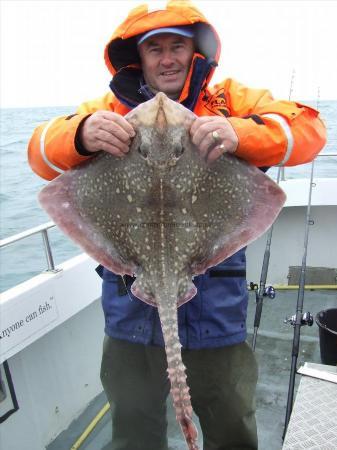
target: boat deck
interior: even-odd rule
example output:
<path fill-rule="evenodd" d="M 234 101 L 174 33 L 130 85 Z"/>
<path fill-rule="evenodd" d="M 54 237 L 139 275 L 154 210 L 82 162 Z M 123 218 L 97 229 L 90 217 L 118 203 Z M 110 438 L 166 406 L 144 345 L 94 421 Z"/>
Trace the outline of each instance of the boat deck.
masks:
<path fill-rule="evenodd" d="M 308 375 L 301 378 L 294 406 L 283 446 L 283 450 L 294 450 L 307 449 L 328 450 L 337 448 L 337 419 L 336 415 L 337 407 L 337 371 L 335 366 L 330 366 L 311 363 L 307 363 L 300 368 L 300 372 Z"/>
<path fill-rule="evenodd" d="M 259 450 L 280 450 L 282 446 L 282 440 L 290 370 L 293 330 L 291 326 L 283 323 L 284 318 L 296 313 L 297 291 L 277 291 L 275 300 L 265 299 L 261 323 L 257 339 L 256 354 L 259 364 L 259 380 L 257 390 L 257 416 L 259 440 Z M 89 424 L 107 402 L 102 392 L 87 408 L 79 418 L 75 421 L 48 446 L 46 450 L 70 450 L 74 444 Z M 305 362 L 311 362 L 320 363 L 320 357 L 317 324 L 310 327 L 302 327 L 301 334 L 300 353 L 298 359 L 298 367 Z M 106 413 L 79 448 L 83 450 L 109 450 L 111 437 L 110 413 Z M 305 291 L 304 306 L 304 311 L 309 311 L 315 316 L 321 310 L 337 307 L 337 300 L 336 291 L 315 291 Z M 169 445 L 170 450 L 186 450 L 179 426 L 175 420 L 170 398 L 168 399 Z M 255 294 L 251 291 L 248 315 L 248 327 L 252 327 L 255 311 Z M 296 389 L 300 379 L 300 375 L 296 375 Z M 252 338 L 252 329 L 249 329 L 249 343 Z M 200 431 L 200 448 L 202 448 L 202 436 Z"/>

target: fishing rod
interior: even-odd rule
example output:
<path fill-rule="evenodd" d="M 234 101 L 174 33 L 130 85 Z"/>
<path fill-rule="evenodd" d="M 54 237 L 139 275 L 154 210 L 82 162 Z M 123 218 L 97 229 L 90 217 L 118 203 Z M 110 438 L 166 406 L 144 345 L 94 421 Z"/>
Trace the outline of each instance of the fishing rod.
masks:
<path fill-rule="evenodd" d="M 312 190 L 315 185 L 313 181 L 314 167 L 314 159 L 311 164 L 311 170 L 309 190 L 307 209 L 306 213 L 305 230 L 303 254 L 300 276 L 297 301 L 296 314 L 285 320 L 285 323 L 288 323 L 294 327 L 291 367 L 290 373 L 288 394 L 286 410 L 285 425 L 284 427 L 283 438 L 284 439 L 288 426 L 293 406 L 293 402 L 295 382 L 295 378 L 297 370 L 297 361 L 299 352 L 299 348 L 301 327 L 305 325 L 312 326 L 313 322 L 313 317 L 310 312 L 303 313 L 303 307 L 305 287 L 306 264 L 309 232 L 309 227 L 314 224 L 314 223 L 310 216 L 312 195 Z"/>
<path fill-rule="evenodd" d="M 249 283 L 252 290 L 255 290 L 256 300 L 256 308 L 254 320 L 254 329 L 252 341 L 252 347 L 253 351 L 255 351 L 257 335 L 261 320 L 263 305 L 263 300 L 266 295 L 273 300 L 275 297 L 275 289 L 271 286 L 266 287 L 266 283 L 269 266 L 270 252 L 273 230 L 274 225 L 272 225 L 268 232 L 262 266 L 260 278 L 260 282 L 259 287 L 253 283 Z M 291 76 L 288 100 L 290 101 L 291 99 L 295 77 L 295 69 L 293 69 Z M 282 180 L 284 177 L 284 168 L 279 166 L 277 177 L 277 185 L 280 181 L 281 174 L 282 172 Z"/>
<path fill-rule="evenodd" d="M 272 225 L 268 231 L 265 250 L 263 260 L 261 272 L 259 288 L 255 289 L 256 301 L 256 308 L 254 320 L 254 329 L 252 343 L 252 347 L 253 351 L 255 351 L 257 335 L 260 324 L 263 306 L 263 300 L 266 295 L 270 298 L 275 298 L 275 292 L 274 287 L 270 286 L 266 289 L 266 283 L 269 265 L 270 256 L 270 252 L 273 230 L 274 225 Z M 277 184 L 279 184 L 281 172 L 281 167 L 279 167 L 277 177 Z M 254 288 L 254 285 L 251 287 Z"/>
<path fill-rule="evenodd" d="M 288 395 L 287 401 L 285 423 L 283 435 L 284 440 L 288 426 L 293 406 L 294 391 L 295 383 L 295 378 L 297 370 L 297 361 L 299 352 L 299 348 L 301 327 L 306 325 L 311 326 L 313 325 L 313 317 L 310 312 L 303 313 L 303 307 L 305 286 L 306 264 L 307 253 L 309 233 L 309 227 L 315 223 L 310 217 L 312 196 L 312 191 L 316 184 L 313 182 L 314 174 L 314 166 L 315 160 L 313 160 L 311 164 L 310 182 L 307 208 L 306 215 L 304 245 L 298 292 L 296 314 L 284 321 L 290 324 L 294 327 L 291 368 L 290 373 Z M 317 99 L 317 111 L 319 107 L 320 89 L 318 86 Z"/>

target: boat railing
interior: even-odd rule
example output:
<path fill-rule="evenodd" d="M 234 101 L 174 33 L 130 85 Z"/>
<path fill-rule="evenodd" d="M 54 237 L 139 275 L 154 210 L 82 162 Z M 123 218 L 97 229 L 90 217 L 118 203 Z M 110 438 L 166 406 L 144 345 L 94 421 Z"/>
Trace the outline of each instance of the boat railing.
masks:
<path fill-rule="evenodd" d="M 315 159 L 322 157 L 336 157 L 337 155 L 337 153 L 333 153 L 329 152 L 330 153 L 322 153 L 317 155 Z M 280 166 L 280 180 L 282 181 L 286 181 L 285 171 L 286 167 L 282 166 L 281 168 Z"/>
<path fill-rule="evenodd" d="M 50 243 L 48 232 L 48 230 L 57 226 L 52 222 L 48 222 L 27 230 L 4 239 L 0 240 L 0 250 L 22 240 L 37 234 L 41 234 L 43 242 L 44 249 L 47 262 L 47 268 L 46 272 L 56 272 L 57 270 L 55 266 L 54 260 Z"/>
<path fill-rule="evenodd" d="M 48 231 L 56 226 L 53 222 L 49 222 L 27 230 L 4 239 L 0 240 L 0 251 L 4 248 L 17 242 L 37 234 L 41 234 L 47 263 L 47 268 L 44 272 L 50 273 L 54 273 L 58 271 L 55 266 L 54 260 L 49 238 Z M 337 156 L 337 153 L 321 153 L 315 158 Z M 285 182 L 285 167 L 281 167 L 281 175 L 280 179 Z"/>

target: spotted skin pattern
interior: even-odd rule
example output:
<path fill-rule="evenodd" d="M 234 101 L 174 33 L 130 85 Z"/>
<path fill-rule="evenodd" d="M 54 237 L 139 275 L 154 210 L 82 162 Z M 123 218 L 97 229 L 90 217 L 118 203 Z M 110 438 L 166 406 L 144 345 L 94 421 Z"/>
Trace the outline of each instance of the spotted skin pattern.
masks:
<path fill-rule="evenodd" d="M 137 276 L 131 290 L 138 298 L 158 308 L 165 343 L 171 391 L 177 419 L 181 426 L 189 450 L 197 450 L 197 432 L 192 420 L 192 409 L 178 333 L 177 308 L 195 295 L 196 289 L 192 281 L 192 275 L 204 273 L 206 269 L 219 263 L 261 235 L 275 220 L 285 200 L 284 192 L 261 171 L 230 155 L 224 155 L 210 165 L 206 164 L 190 140 L 189 129 L 195 114 L 158 92 L 155 98 L 138 106 L 125 117 L 137 131 L 128 155 L 122 159 L 103 152 L 90 160 L 58 177 L 41 191 L 39 198 L 43 207 L 59 227 L 97 261 L 117 274 L 127 274 Z"/>

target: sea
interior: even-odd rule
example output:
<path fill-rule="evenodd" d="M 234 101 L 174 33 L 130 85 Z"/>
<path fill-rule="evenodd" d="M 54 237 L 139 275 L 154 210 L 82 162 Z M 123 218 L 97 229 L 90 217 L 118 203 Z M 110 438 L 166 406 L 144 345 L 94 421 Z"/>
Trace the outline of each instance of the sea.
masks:
<path fill-rule="evenodd" d="M 74 106 L 61 107 L 13 108 L 0 110 L 0 128 L 1 132 L 0 147 L 0 238 L 3 239 L 50 221 L 48 217 L 38 204 L 37 194 L 47 182 L 33 173 L 27 161 L 27 146 L 34 129 L 40 124 L 57 116 L 68 115 L 74 112 Z M 47 268 L 47 264 L 41 235 L 35 235 L 4 248 L 0 248 L 0 293 L 42 272 Z M 337 153 L 337 101 L 321 101 L 318 106 L 327 128 L 328 140 L 322 153 Z M 48 233 L 50 238 L 53 257 L 56 265 L 72 257 L 81 253 L 80 249 L 54 227 Z M 314 177 L 337 177 L 337 156 L 327 158 L 318 158 L 315 164 Z M 306 164 L 293 168 L 286 168 L 285 172 L 286 178 L 296 178 L 309 177 L 311 164 Z M 268 173 L 272 178 L 276 178 L 277 169 L 272 168 Z M 302 101 L 310 106 L 317 107 L 316 103 Z"/>

